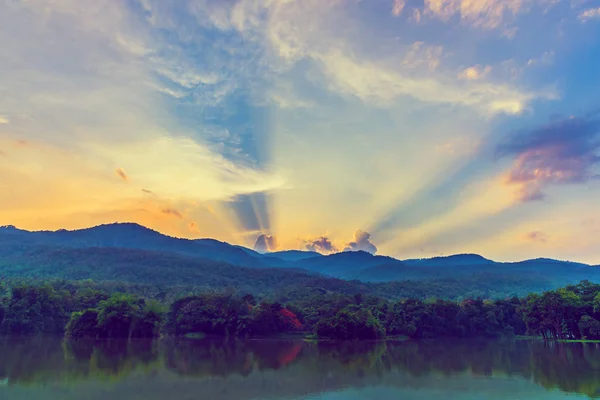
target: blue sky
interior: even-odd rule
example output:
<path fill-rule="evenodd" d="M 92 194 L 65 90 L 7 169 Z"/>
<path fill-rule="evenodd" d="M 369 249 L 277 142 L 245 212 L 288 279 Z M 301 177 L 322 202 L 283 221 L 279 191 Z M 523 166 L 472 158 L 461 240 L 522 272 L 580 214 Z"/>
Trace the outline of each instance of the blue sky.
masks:
<path fill-rule="evenodd" d="M 177 237 L 211 237 L 252 247 L 261 234 L 271 249 L 309 249 L 323 252 L 362 249 L 403 258 L 474 252 L 503 261 L 543 256 L 600 264 L 599 150 L 600 146 L 600 0 L 126 0 L 13 0 L 0 3 L 0 222 L 30 229 L 76 228 L 117 221 L 135 221 Z"/>

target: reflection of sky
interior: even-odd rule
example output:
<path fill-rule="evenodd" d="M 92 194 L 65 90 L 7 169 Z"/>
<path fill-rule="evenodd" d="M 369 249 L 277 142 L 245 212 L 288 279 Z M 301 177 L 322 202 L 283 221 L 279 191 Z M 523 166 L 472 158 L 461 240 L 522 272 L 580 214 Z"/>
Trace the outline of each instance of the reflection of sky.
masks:
<path fill-rule="evenodd" d="M 212 237 L 250 246 L 260 233 L 276 235 L 281 248 L 299 248 L 323 236 L 343 250 L 358 229 L 369 232 L 380 253 L 407 258 L 472 251 L 503 260 L 543 256 L 599 263 L 597 209 L 600 139 L 597 90 L 600 85 L 600 5 L 597 1 L 499 0 L 366 0 L 129 0 L 116 3 L 110 0 L 16 0 L 0 4 L 0 222 L 30 229 L 76 228 L 117 221 L 134 221 L 175 236 Z"/>
<path fill-rule="evenodd" d="M 272 382 L 266 385 L 257 397 L 251 397 L 257 400 L 344 400 L 498 400 L 539 400 L 584 399 L 589 397 L 582 395 L 564 393 L 558 390 L 547 390 L 530 381 L 519 379 L 455 378 L 441 378 L 437 380 L 426 377 L 411 383 L 412 387 L 400 388 L 389 386 L 372 386 L 361 388 L 351 388 L 334 391 L 327 391 L 306 396 L 278 396 L 273 394 Z M 111 385 L 98 381 L 80 382 L 76 384 L 35 386 L 31 387 L 19 386 L 0 388 L 0 394 L 5 400 L 28 399 L 59 399 L 64 400 L 85 398 L 93 400 L 109 397 L 114 400 L 127 399 L 165 399 L 170 398 L 189 399 L 201 399 L 203 393 L 210 393 L 222 400 L 230 399 L 249 398 L 236 389 L 237 378 L 229 378 L 229 382 L 220 382 L 220 378 L 213 377 L 214 384 L 197 382 L 189 378 L 177 380 L 170 379 L 164 380 L 164 376 L 159 375 L 154 377 L 138 378 L 129 378 L 125 381 Z M 224 385 L 216 395 L 215 386 Z M 252 393 L 256 392 L 256 387 L 252 386 Z M 230 398 L 226 393 L 231 390 Z"/>
<path fill-rule="evenodd" d="M 497 381 L 485 379 L 475 380 L 465 381 L 455 381 L 449 380 L 440 388 L 401 389 L 386 387 L 372 387 L 361 389 L 350 389 L 313 395 L 306 397 L 298 398 L 297 400 L 421 400 L 532 400 L 550 400 L 588 398 L 587 396 L 568 394 L 556 390 L 548 391 L 528 381 L 507 379 Z"/>

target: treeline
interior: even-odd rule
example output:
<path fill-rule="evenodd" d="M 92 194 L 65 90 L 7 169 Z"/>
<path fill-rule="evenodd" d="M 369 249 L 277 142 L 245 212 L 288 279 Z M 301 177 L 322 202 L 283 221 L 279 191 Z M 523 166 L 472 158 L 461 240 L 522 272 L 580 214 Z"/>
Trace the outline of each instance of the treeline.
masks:
<path fill-rule="evenodd" d="M 539 294 L 531 294 L 524 299 L 521 309 L 521 313 L 529 334 L 542 336 L 546 339 L 578 339 L 600 340 L 600 285 L 591 283 L 586 280 L 577 285 L 570 285 L 560 289 Z"/>
<path fill-rule="evenodd" d="M 40 285 L 22 284 L 0 285 L 0 335 L 63 335 L 76 338 L 152 338 L 164 334 L 177 336 L 196 335 L 208 335 L 234 337 L 250 337 L 289 334 L 313 335 L 318 338 L 339 340 L 376 339 L 393 336 L 418 338 L 454 337 L 458 338 L 495 337 L 514 335 L 540 335 L 547 339 L 600 339 L 600 286 L 586 281 L 542 294 L 532 294 L 522 299 L 516 297 L 501 300 L 475 299 L 452 301 L 430 298 L 425 300 L 407 299 L 392 301 L 381 297 L 332 293 L 316 294 L 292 301 L 276 301 L 251 295 L 239 296 L 233 292 L 192 294 L 171 302 L 158 298 L 145 298 L 132 293 L 109 292 L 101 288 L 61 281 Z"/>
<path fill-rule="evenodd" d="M 117 292 L 110 294 L 106 291 L 82 285 L 75 285 L 63 282 L 54 282 L 41 285 L 18 284 L 10 287 L 0 284 L 0 334 L 11 336 L 61 335 L 71 338 L 155 338 L 162 333 L 180 336 L 190 335 L 239 336 L 270 336 L 288 332 L 303 332 L 304 327 L 295 314 L 277 302 L 257 301 L 251 294 L 240 298 L 231 294 L 206 293 L 199 295 L 188 296 L 174 302 L 169 306 L 154 299 L 145 299 L 133 294 Z"/>

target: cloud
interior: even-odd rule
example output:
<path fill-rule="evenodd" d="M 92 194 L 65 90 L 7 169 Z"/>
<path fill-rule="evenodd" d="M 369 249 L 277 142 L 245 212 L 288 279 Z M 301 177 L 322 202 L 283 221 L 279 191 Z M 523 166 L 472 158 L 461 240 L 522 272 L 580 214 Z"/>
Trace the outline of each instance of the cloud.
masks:
<path fill-rule="evenodd" d="M 392 14 L 395 16 L 400 16 L 406 4 L 406 1 L 404 0 L 394 0 L 392 11 Z"/>
<path fill-rule="evenodd" d="M 548 234 L 547 236 L 544 232 L 538 231 L 534 231 L 527 234 L 526 237 L 528 240 L 536 242 L 547 243 L 548 239 Z"/>
<path fill-rule="evenodd" d="M 145 193 L 153 196 L 157 196 L 156 195 L 153 191 L 146 189 L 142 188 L 141 190 Z"/>
<path fill-rule="evenodd" d="M 354 235 L 354 241 L 351 241 L 343 251 L 363 251 L 368 252 L 372 254 L 376 254 L 377 248 L 371 241 L 371 234 L 367 232 L 361 230 L 357 230 Z"/>
<path fill-rule="evenodd" d="M 553 51 L 548 51 L 543 53 L 540 57 L 534 58 L 529 59 L 525 67 L 529 67 L 539 65 L 547 66 L 553 64 L 555 59 L 555 52 Z"/>
<path fill-rule="evenodd" d="M 597 113 L 582 117 L 571 117 L 529 130 L 520 131 L 512 135 L 505 141 L 497 145 L 496 150 L 497 155 L 501 157 L 514 157 L 515 161 L 506 178 L 506 183 L 518 186 L 520 200 L 525 201 L 541 200 L 545 198 L 544 187 L 554 184 L 584 183 L 599 177 L 593 168 L 600 163 L 600 157 L 597 153 L 600 148 L 600 120 Z"/>
<path fill-rule="evenodd" d="M 478 65 L 464 69 L 459 75 L 460 80 L 461 79 L 474 80 L 478 80 L 486 77 L 490 72 L 492 68 L 491 66 L 487 66 L 483 67 Z"/>
<path fill-rule="evenodd" d="M 593 8 L 587 9 L 581 12 L 578 16 L 579 20 L 583 22 L 587 22 L 589 20 L 593 19 L 600 18 L 600 7 L 596 8 Z"/>
<path fill-rule="evenodd" d="M 389 105 L 402 96 L 409 96 L 425 103 L 459 105 L 474 108 L 485 114 L 492 115 L 501 113 L 508 114 L 520 114 L 527 106 L 530 101 L 540 97 L 550 99 L 555 98 L 555 94 L 551 92 L 522 92 L 509 86 L 484 82 L 467 81 L 462 84 L 442 76 L 412 77 L 397 70 L 388 69 L 366 61 L 357 61 L 340 52 L 333 52 L 322 56 L 324 72 L 330 80 L 330 89 L 337 91 L 342 94 L 355 96 L 366 102 L 382 106 Z"/>
<path fill-rule="evenodd" d="M 168 215 L 171 215 L 178 218 L 182 219 L 183 217 L 183 216 L 178 210 L 171 208 L 164 208 L 166 209 L 162 209 L 161 212 Z"/>
<path fill-rule="evenodd" d="M 318 85 L 341 96 L 358 98 L 369 105 L 388 108 L 405 96 L 425 103 L 443 105 L 456 105 L 475 109 L 486 115 L 509 114 L 518 114 L 527 108 L 530 102 L 538 98 L 556 99 L 554 91 L 521 90 L 512 83 L 503 83 L 480 80 L 456 81 L 456 69 L 442 64 L 443 47 L 437 44 L 427 45 L 418 40 L 402 39 L 403 43 L 393 42 L 388 38 L 384 38 L 367 53 L 358 35 L 340 35 L 339 32 L 354 31 L 361 25 L 352 20 L 344 11 L 343 2 L 314 0 L 298 1 L 272 0 L 261 2 L 240 0 L 232 7 L 216 6 L 214 2 L 205 2 L 207 6 L 194 8 L 202 24 L 212 24 L 222 30 L 235 30 L 250 42 L 268 46 L 262 61 L 268 68 L 274 82 L 279 82 L 282 73 L 289 71 L 302 62 L 319 71 L 324 79 Z M 438 0 L 426 2 L 427 7 L 442 14 L 446 13 L 465 12 L 467 16 L 479 13 L 493 15 L 506 9 L 519 8 L 505 6 L 506 0 L 498 0 L 489 5 L 475 6 L 483 2 L 465 1 L 465 5 L 459 2 Z M 304 108 L 306 104 L 301 98 L 283 102 L 279 93 L 277 102 L 289 108 L 292 103 Z M 393 7 L 398 13 L 404 1 L 395 1 Z"/>
<path fill-rule="evenodd" d="M 115 172 L 116 172 L 116 175 L 120 177 L 123 181 L 127 182 L 129 181 L 129 177 L 128 176 L 123 169 L 124 168 L 117 168 Z"/>
<path fill-rule="evenodd" d="M 494 29 L 506 26 L 517 14 L 527 12 L 536 4 L 543 5 L 551 5 L 557 1 L 554 0 L 425 0 L 425 13 L 438 18 L 444 21 L 448 21 L 456 15 L 460 16 L 462 22 L 478 28 L 487 29 Z"/>
<path fill-rule="evenodd" d="M 431 71 L 435 71 L 440 66 L 442 57 L 444 56 L 444 50 L 442 46 L 436 45 L 426 45 L 423 41 L 418 41 L 413 43 L 409 46 L 403 59 L 402 64 L 412 70 L 420 69 L 425 66 Z"/>
<path fill-rule="evenodd" d="M 276 237 L 272 235 L 262 234 L 256 240 L 253 248 L 257 251 L 263 253 L 271 252 L 276 250 L 279 246 Z"/>
<path fill-rule="evenodd" d="M 322 236 L 315 239 L 304 240 L 302 245 L 303 249 L 310 251 L 328 254 L 338 252 L 337 247 L 331 242 L 329 238 L 325 236 Z"/>
<path fill-rule="evenodd" d="M 116 164 L 122 165 L 121 171 L 126 170 L 130 176 L 135 176 L 135 182 L 142 187 L 151 187 L 162 196 L 172 198 L 181 198 L 200 201 L 204 200 L 231 199 L 239 195 L 264 192 L 284 186 L 285 179 L 278 174 L 231 161 L 222 155 L 214 152 L 208 147 L 190 137 L 150 136 L 145 138 L 115 145 L 109 144 L 92 146 L 91 150 L 95 156 L 111 160 Z"/>
<path fill-rule="evenodd" d="M 0 124 L 6 124 L 10 123 L 10 119 L 8 117 L 1 115 L 0 116 Z"/>
<path fill-rule="evenodd" d="M 198 224 L 194 221 L 190 221 L 188 224 L 188 229 L 193 232 L 195 233 L 199 233 L 200 231 Z"/>
<path fill-rule="evenodd" d="M 413 14 L 411 20 L 418 24 L 419 23 L 421 22 L 422 14 L 420 10 L 416 8 L 414 9 L 413 10 Z"/>

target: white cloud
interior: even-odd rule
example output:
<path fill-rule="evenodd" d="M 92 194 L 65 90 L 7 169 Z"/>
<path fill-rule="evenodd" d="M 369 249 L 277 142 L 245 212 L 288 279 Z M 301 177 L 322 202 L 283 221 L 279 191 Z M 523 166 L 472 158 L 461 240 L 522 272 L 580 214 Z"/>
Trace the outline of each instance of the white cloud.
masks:
<path fill-rule="evenodd" d="M 413 10 L 413 14 L 411 20 L 418 24 L 419 23 L 421 22 L 422 14 L 420 10 L 416 8 L 414 9 Z"/>
<path fill-rule="evenodd" d="M 492 67 L 482 67 L 468 75 L 472 82 L 461 82 L 457 80 L 455 69 L 448 65 L 443 46 L 416 41 L 379 55 L 375 45 L 370 54 L 357 50 L 362 46 L 360 30 L 355 36 L 340 35 L 339 32 L 348 32 L 358 26 L 344 11 L 340 2 L 271 0 L 261 2 L 242 0 L 226 13 L 220 8 L 212 15 L 206 16 L 207 8 L 202 9 L 201 13 L 218 26 L 236 30 L 251 40 L 266 44 L 271 50 L 269 63 L 274 73 L 272 80 L 277 82 L 277 71 L 282 68 L 286 70 L 301 60 L 311 60 L 327 79 L 326 87 L 337 94 L 355 96 L 368 103 L 380 106 L 389 106 L 405 95 L 425 103 L 458 105 L 475 109 L 487 115 L 502 113 L 517 114 L 526 109 L 531 101 L 539 97 L 545 98 L 554 97 L 554 93 L 522 90 L 507 83 L 494 83 L 485 79 Z M 521 8 L 521 2 L 516 0 L 509 2 L 492 0 L 487 8 L 477 2 L 468 1 L 464 4 L 450 0 L 429 0 L 427 6 L 445 18 L 456 12 L 463 12 L 467 18 L 491 18 L 509 9 L 515 12 Z M 292 103 L 284 101 L 279 102 L 284 108 L 294 104 L 304 106 L 305 102 L 296 100 Z M 381 46 L 382 50 L 391 44 L 383 40 Z M 399 9 L 402 2 L 393 3 Z"/>
<path fill-rule="evenodd" d="M 202 124 L 198 123 L 191 129 L 183 128 L 178 116 L 170 113 L 168 101 L 176 101 L 192 92 L 196 100 L 205 95 L 207 102 L 218 102 L 230 89 L 230 82 L 211 72 L 204 72 L 186 57 L 167 62 L 165 56 L 183 50 L 170 48 L 159 40 L 151 40 L 154 34 L 150 27 L 140 22 L 124 4 L 116 5 L 109 1 L 31 1 L 24 3 L 26 7 L 11 7 L 0 3 L 0 46 L 10 63 L 0 63 L 0 109 L 10 115 L 27 115 L 19 124 L 19 138 L 49 148 L 62 148 L 67 153 L 77 154 L 112 177 L 116 168 L 122 168 L 135 184 L 173 198 L 185 197 L 191 200 L 216 199 L 277 188 L 284 183 L 280 176 L 251 167 L 234 163 L 214 150 Z M 30 162 L 30 169 L 43 168 L 49 159 L 37 157 Z M 81 169 L 81 165 L 57 156 L 53 158 L 65 163 L 65 170 Z M 195 86 L 204 86 L 194 93 Z M 8 117 L 4 117 L 0 122 L 8 122 Z"/>
<path fill-rule="evenodd" d="M 459 74 L 459 78 L 463 79 L 472 80 L 479 80 L 484 78 L 491 72 L 492 66 L 487 66 L 483 67 L 479 65 L 474 65 L 476 66 L 469 67 L 465 69 Z"/>
<path fill-rule="evenodd" d="M 420 69 L 421 67 L 425 67 L 432 71 L 437 69 L 441 65 L 441 60 L 444 54 L 444 50 L 442 46 L 436 45 L 427 45 L 421 41 L 417 41 L 408 47 L 404 56 L 402 63 L 405 67 L 412 69 Z"/>
<path fill-rule="evenodd" d="M 579 20 L 583 22 L 585 22 L 592 19 L 600 18 L 600 7 L 596 8 L 593 8 L 587 9 L 581 12 L 578 16 Z"/>
<path fill-rule="evenodd" d="M 555 0 L 425 0 L 425 13 L 447 21 L 456 15 L 459 15 L 462 21 L 477 27 L 485 29 L 493 29 L 501 27 L 507 22 L 507 19 L 514 18 L 519 12 L 527 12 L 533 5 L 540 4 L 553 4 Z"/>
<path fill-rule="evenodd" d="M 1 115 L 0 116 L 0 124 L 6 124 L 10 123 L 10 121 L 8 117 Z"/>
<path fill-rule="evenodd" d="M 127 172 L 127 176 L 140 187 L 149 188 L 154 192 L 168 198 L 181 198 L 201 201 L 231 198 L 236 195 L 273 190 L 283 186 L 286 182 L 281 176 L 236 164 L 215 153 L 188 137 L 156 136 L 114 146 L 108 143 L 89 146 L 90 155 L 102 158 Z"/>
<path fill-rule="evenodd" d="M 176 84 L 187 89 L 191 89 L 196 87 L 201 84 L 209 85 L 213 85 L 218 83 L 220 79 L 215 73 L 205 73 L 195 72 L 193 67 L 185 68 L 181 66 L 173 66 L 170 68 L 162 66 L 157 66 L 156 72 Z"/>
<path fill-rule="evenodd" d="M 548 51 L 543 53 L 540 57 L 534 58 L 529 59 L 526 65 L 528 67 L 539 65 L 546 66 L 550 65 L 554 63 L 555 55 L 554 51 Z"/>
<path fill-rule="evenodd" d="M 365 101 L 381 105 L 389 104 L 401 96 L 409 96 L 426 103 L 439 104 L 459 105 L 474 108 L 485 114 L 491 115 L 499 113 L 514 114 L 519 114 L 525 109 L 530 101 L 539 97 L 551 98 L 555 95 L 551 92 L 545 93 L 522 92 L 509 86 L 490 83 L 468 82 L 460 84 L 451 79 L 445 80 L 444 76 L 434 77 L 421 77 L 417 78 L 373 64 L 363 63 L 353 60 L 341 53 L 331 53 L 321 58 L 325 73 L 330 80 L 332 89 L 346 95 L 353 95 Z"/>
<path fill-rule="evenodd" d="M 394 0 L 394 2 L 392 10 L 392 14 L 395 16 L 400 16 L 402 13 L 403 9 L 404 9 L 406 4 L 405 0 Z"/>

